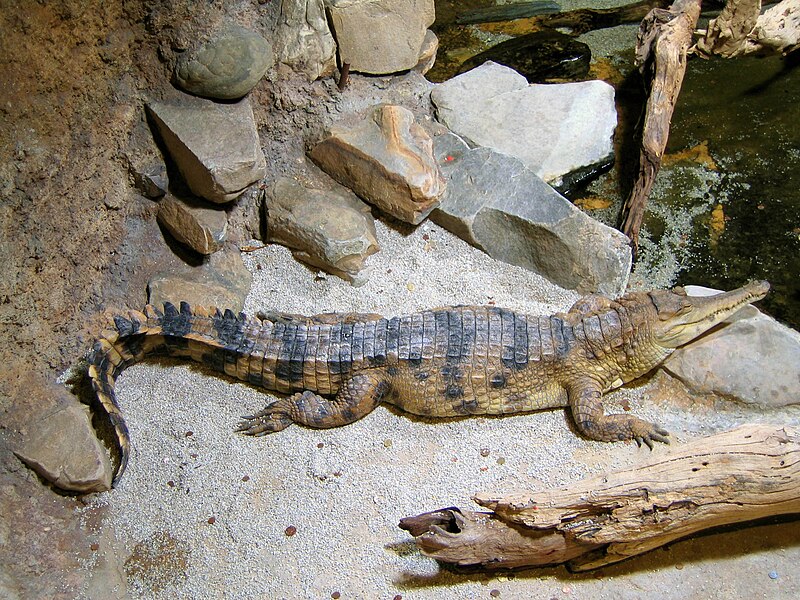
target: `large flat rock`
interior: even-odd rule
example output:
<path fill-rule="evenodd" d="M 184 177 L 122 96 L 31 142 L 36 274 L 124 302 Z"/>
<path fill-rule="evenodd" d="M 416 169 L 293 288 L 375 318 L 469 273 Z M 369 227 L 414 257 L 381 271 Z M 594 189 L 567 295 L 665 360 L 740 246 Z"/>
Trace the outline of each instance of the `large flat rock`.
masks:
<path fill-rule="evenodd" d="M 613 157 L 612 137 L 617 123 L 613 87 L 602 81 L 592 81 L 560 84 L 530 85 L 524 77 L 510 68 L 488 61 L 481 66 L 435 86 L 431 93 L 431 98 L 436 107 L 437 118 L 452 131 L 467 141 L 470 145 L 490 148 L 517 158 L 544 181 L 558 185 L 564 175 L 596 165 L 607 164 Z"/>
<path fill-rule="evenodd" d="M 516 158 L 485 148 L 470 149 L 454 135 L 446 134 L 435 138 L 436 155 L 448 180 L 446 191 L 439 206 L 431 215 L 432 220 L 499 260 L 527 268 L 544 276 L 562 287 L 584 293 L 599 293 L 613 297 L 621 295 L 626 287 L 632 259 L 627 236 L 593 219 L 575 207 Z"/>
<path fill-rule="evenodd" d="M 247 98 L 234 103 L 223 104 L 184 95 L 180 103 L 152 102 L 147 107 L 171 156 L 189 187 L 193 193 L 212 202 L 223 203 L 229 202 L 243 193 L 248 186 L 262 178 L 266 173 L 266 162 L 261 149 L 252 109 Z"/>
<path fill-rule="evenodd" d="M 800 333 L 781 324 L 749 305 L 727 319 L 722 326 L 674 352 L 662 366 L 690 388 L 701 393 L 713 393 L 765 408 L 773 408 L 800 403 L 797 391 L 800 387 Z M 710 295 L 720 292 L 697 286 L 687 286 L 688 295 Z"/>

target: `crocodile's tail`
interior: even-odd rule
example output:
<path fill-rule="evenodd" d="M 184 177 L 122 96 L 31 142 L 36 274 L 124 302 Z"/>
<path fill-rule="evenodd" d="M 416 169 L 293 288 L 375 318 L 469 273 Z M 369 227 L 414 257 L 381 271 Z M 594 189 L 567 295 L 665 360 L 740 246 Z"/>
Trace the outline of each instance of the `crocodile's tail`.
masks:
<path fill-rule="evenodd" d="M 170 303 L 165 303 L 163 312 L 150 304 L 142 312 L 132 311 L 126 316 L 113 317 L 114 328 L 102 332 L 88 357 L 88 374 L 99 404 L 108 416 L 119 454 L 119 463 L 111 486 L 116 486 L 126 467 L 130 451 L 129 432 L 116 399 L 114 388 L 116 379 L 124 369 L 150 355 L 184 356 L 203 362 L 211 353 L 223 361 L 226 344 L 226 329 L 236 329 L 241 336 L 242 325 L 248 322 L 244 315 L 236 315 L 229 310 L 222 313 L 217 309 L 191 308 L 187 302 L 181 302 L 179 309 Z M 223 365 L 213 365 L 225 370 Z M 236 327 L 224 327 L 225 323 Z"/>

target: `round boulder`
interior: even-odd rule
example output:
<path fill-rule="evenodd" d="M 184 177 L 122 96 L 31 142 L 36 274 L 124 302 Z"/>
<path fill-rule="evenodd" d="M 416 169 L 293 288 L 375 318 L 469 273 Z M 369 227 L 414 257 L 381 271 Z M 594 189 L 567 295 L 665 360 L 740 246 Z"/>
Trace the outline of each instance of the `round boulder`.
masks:
<path fill-rule="evenodd" d="M 175 83 L 185 91 L 203 97 L 226 100 L 241 98 L 253 88 L 275 62 L 271 45 L 259 34 L 240 27 L 229 27 L 207 42 L 185 53 L 178 59 L 174 74 Z"/>

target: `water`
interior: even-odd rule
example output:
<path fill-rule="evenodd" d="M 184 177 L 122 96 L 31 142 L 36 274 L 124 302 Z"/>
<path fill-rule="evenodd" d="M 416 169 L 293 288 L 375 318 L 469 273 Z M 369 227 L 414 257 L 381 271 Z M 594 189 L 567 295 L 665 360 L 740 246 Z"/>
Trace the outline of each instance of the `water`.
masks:
<path fill-rule="evenodd" d="M 796 328 L 800 328 L 800 155 L 800 72 L 798 62 L 773 57 L 765 59 L 747 57 L 727 60 L 691 60 L 672 123 L 668 152 L 690 147 L 707 139 L 709 152 L 718 166 L 718 178 L 708 187 L 709 198 L 715 206 L 720 203 L 724 217 L 724 231 L 711 234 L 708 219 L 695 219 L 687 241 L 692 258 L 679 273 L 678 282 L 694 282 L 725 289 L 736 287 L 751 279 L 767 279 L 773 286 L 771 294 L 761 304 L 770 314 Z"/>
<path fill-rule="evenodd" d="M 767 279 L 772 285 L 772 293 L 759 305 L 768 313 L 798 330 L 800 326 L 800 70 L 797 59 L 744 57 L 734 59 L 690 60 L 672 123 L 667 154 L 674 155 L 699 146 L 699 151 L 682 160 L 665 163 L 657 177 L 643 225 L 639 258 L 632 277 L 633 284 L 666 286 L 689 283 L 724 289 L 735 288 L 753 279 Z M 461 60 L 485 48 L 497 29 L 490 35 L 479 28 L 452 26 L 454 7 L 465 8 L 465 4 L 437 0 L 437 21 L 440 44 L 439 58 L 429 77 L 436 82 L 452 76 Z M 584 194 L 605 197 L 613 202 L 609 208 L 588 213 L 615 227 L 621 204 L 619 173 L 625 176 L 636 155 L 632 155 L 618 154 L 616 169 L 591 186 Z M 632 123 L 637 119 L 641 95 L 618 89 L 622 113 Z M 632 77 L 632 51 L 610 58 L 632 88 L 640 84 Z M 465 3 L 471 7 L 494 4 L 483 0 L 470 0 Z M 633 128 L 620 126 L 622 136 L 631 136 Z M 636 43 L 630 32 L 621 32 L 631 44 Z"/>

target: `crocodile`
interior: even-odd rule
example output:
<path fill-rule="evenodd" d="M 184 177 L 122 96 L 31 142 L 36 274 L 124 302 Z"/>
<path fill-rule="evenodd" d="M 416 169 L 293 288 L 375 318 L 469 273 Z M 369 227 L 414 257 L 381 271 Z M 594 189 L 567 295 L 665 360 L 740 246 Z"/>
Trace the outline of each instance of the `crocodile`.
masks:
<path fill-rule="evenodd" d="M 339 427 L 361 419 L 383 401 L 422 417 L 452 417 L 472 415 L 503 415 L 569 406 L 578 431 L 598 442 L 633 440 L 653 448 L 653 442 L 669 443 L 667 430 L 630 414 L 604 414 L 601 395 L 651 371 L 678 347 L 688 343 L 743 307 L 766 296 L 769 283 L 756 281 L 735 290 L 708 297 L 688 297 L 682 288 L 630 293 L 614 300 L 594 294 L 581 299 L 566 313 L 536 317 L 493 306 L 453 306 L 389 319 L 376 314 L 330 313 L 308 317 L 276 312 L 249 317 L 245 314 L 166 303 L 162 311 L 153 306 L 113 318 L 114 326 L 100 334 L 88 356 L 88 373 L 96 398 L 112 425 L 118 458 L 114 486 L 124 472 L 130 451 L 129 433 L 114 393 L 115 380 L 124 368 L 152 354 L 191 359 L 232 377 L 281 394 L 261 412 L 244 418 L 236 431 L 256 437 L 276 432 L 296 423 L 315 428 Z"/>

